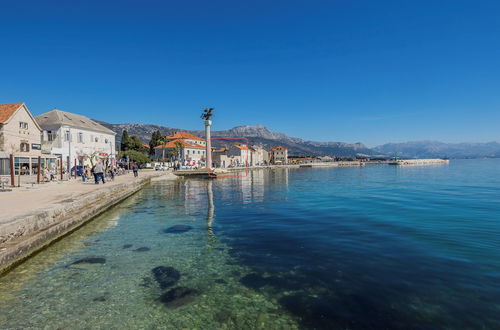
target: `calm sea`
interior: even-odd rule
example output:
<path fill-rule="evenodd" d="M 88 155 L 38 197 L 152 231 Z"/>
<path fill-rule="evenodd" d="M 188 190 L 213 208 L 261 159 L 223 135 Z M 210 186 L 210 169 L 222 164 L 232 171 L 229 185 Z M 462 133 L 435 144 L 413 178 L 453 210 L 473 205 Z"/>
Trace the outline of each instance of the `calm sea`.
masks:
<path fill-rule="evenodd" d="M 448 165 L 399 167 L 384 165 L 344 168 L 255 170 L 244 177 L 154 183 L 74 233 L 43 251 L 0 279 L 0 329 L 50 328 L 98 328 L 115 329 L 125 328 L 272 329 L 500 329 L 500 159 L 452 160 Z"/>

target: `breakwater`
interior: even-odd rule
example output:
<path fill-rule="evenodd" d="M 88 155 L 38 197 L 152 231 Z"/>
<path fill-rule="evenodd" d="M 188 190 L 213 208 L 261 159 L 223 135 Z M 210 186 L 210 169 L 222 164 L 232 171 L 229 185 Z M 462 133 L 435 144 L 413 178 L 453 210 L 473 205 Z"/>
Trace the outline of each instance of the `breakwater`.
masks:
<path fill-rule="evenodd" d="M 448 164 L 450 160 L 442 159 L 406 159 L 402 160 L 398 160 L 392 161 L 387 164 L 391 165 L 417 165 L 438 164 Z"/>
<path fill-rule="evenodd" d="M 73 231 L 114 205 L 138 191 L 150 182 L 152 178 L 158 177 L 161 173 L 149 173 L 142 177 L 121 183 L 100 187 L 99 189 L 84 193 L 76 198 L 62 198 L 60 202 L 43 210 L 37 210 L 24 214 L 4 218 L 0 227 L 0 274 L 4 273 L 30 256 Z"/>

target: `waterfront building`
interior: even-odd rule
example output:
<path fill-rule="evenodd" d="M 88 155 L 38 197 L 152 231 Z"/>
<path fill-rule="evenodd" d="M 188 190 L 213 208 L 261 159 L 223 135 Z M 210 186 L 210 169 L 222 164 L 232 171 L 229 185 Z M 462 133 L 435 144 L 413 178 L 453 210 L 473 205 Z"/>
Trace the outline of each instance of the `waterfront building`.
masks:
<path fill-rule="evenodd" d="M 250 166 L 252 157 L 251 155 L 252 151 L 247 145 L 243 144 L 235 144 L 228 148 L 228 155 L 231 160 L 231 164 L 234 166 Z"/>
<path fill-rule="evenodd" d="M 251 147 L 252 151 L 251 156 L 251 166 L 264 165 L 269 163 L 269 152 L 261 146 L 259 145 L 255 145 Z"/>
<path fill-rule="evenodd" d="M 167 142 L 164 144 L 154 148 L 154 158 L 158 160 L 164 158 L 169 158 L 179 162 L 183 165 L 204 166 L 206 155 L 206 140 L 186 132 L 177 132 L 166 137 Z"/>
<path fill-rule="evenodd" d="M 228 167 L 231 163 L 231 159 L 228 154 L 228 149 L 229 148 L 223 147 L 219 149 L 213 149 L 212 152 L 214 167 L 219 168 L 224 168 Z"/>
<path fill-rule="evenodd" d="M 270 151 L 270 162 L 275 165 L 280 165 L 287 164 L 288 160 L 288 149 L 283 146 L 276 146 L 278 147 L 271 148 Z"/>
<path fill-rule="evenodd" d="M 42 138 L 42 152 L 50 153 L 63 159 L 67 171 L 77 165 L 81 166 L 94 164 L 99 160 L 109 164 L 114 163 L 116 158 L 115 137 L 116 133 L 93 120 L 84 116 L 55 109 L 37 116 L 35 118 L 43 131 Z"/>
<path fill-rule="evenodd" d="M 7 176 L 11 175 L 11 167 L 14 166 L 15 175 L 21 174 L 24 175 L 32 175 L 38 173 L 38 162 L 40 156 L 41 167 L 45 166 L 46 163 L 54 161 L 52 157 L 42 154 L 41 149 L 41 134 L 42 130 L 25 104 L 21 103 L 5 104 L 0 105 L 0 176 Z M 13 163 L 11 165 L 11 154 Z M 21 173 L 18 172 L 21 168 Z"/>

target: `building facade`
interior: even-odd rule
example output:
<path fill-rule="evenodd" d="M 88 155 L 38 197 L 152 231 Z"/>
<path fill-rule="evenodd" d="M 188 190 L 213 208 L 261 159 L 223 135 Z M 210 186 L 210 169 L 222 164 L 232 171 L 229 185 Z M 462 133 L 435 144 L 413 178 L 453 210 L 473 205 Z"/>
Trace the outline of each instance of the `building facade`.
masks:
<path fill-rule="evenodd" d="M 205 165 L 206 155 L 206 143 L 205 139 L 198 137 L 186 132 L 178 132 L 166 137 L 167 142 L 163 145 L 158 146 L 154 148 L 154 158 L 158 160 L 163 159 L 169 159 L 177 162 L 183 165 L 189 165 L 201 167 Z"/>
<path fill-rule="evenodd" d="M 45 167 L 48 162 L 54 161 L 50 156 L 42 154 L 41 149 L 41 134 L 42 130 L 24 103 L 0 104 L 0 176 L 6 176 L 11 175 L 11 169 L 13 166 L 15 175 L 33 175 L 38 173 L 39 157 L 41 167 Z M 12 165 L 11 162 L 11 154 L 12 156 Z"/>
<path fill-rule="evenodd" d="M 283 146 L 276 146 L 278 147 L 271 148 L 270 151 L 270 160 L 271 164 L 276 165 L 282 165 L 287 164 L 288 160 L 288 149 Z"/>
<path fill-rule="evenodd" d="M 252 151 L 251 156 L 251 166 L 254 166 L 265 165 L 269 164 L 269 152 L 262 147 L 262 146 L 255 145 L 251 147 Z"/>
<path fill-rule="evenodd" d="M 65 169 L 68 171 L 76 165 L 82 166 L 85 165 L 90 166 L 100 160 L 107 164 L 114 164 L 116 157 L 116 152 L 115 139 L 116 133 L 91 119 L 84 116 L 55 109 L 35 117 L 36 120 L 43 131 L 42 138 L 42 151 L 62 158 L 64 163 Z"/>

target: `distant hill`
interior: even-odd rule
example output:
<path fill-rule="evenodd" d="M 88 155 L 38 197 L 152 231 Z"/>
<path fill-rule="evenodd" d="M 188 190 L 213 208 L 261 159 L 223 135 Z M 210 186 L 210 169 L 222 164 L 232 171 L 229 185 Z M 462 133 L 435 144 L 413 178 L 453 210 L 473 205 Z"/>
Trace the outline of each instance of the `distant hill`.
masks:
<path fill-rule="evenodd" d="M 391 156 L 396 156 L 404 158 L 473 158 L 496 157 L 500 157 L 500 143 L 496 142 L 480 143 L 446 143 L 435 141 L 413 141 L 415 142 L 397 143 L 389 143 L 373 148 L 375 152 Z"/>
<path fill-rule="evenodd" d="M 213 137 L 244 137 L 248 138 L 250 144 L 260 144 L 268 148 L 275 146 L 282 145 L 289 149 L 289 155 L 302 156 L 314 156 L 323 155 L 345 157 L 353 157 L 359 154 L 373 154 L 373 151 L 368 148 L 361 143 L 356 143 L 352 144 L 341 142 L 322 142 L 308 141 L 298 138 L 288 136 L 282 133 L 273 132 L 264 126 L 238 126 L 231 129 L 211 132 Z M 129 134 L 138 136 L 143 142 L 148 143 L 154 131 L 159 130 L 162 134 L 169 135 L 177 131 L 185 131 L 203 137 L 205 131 L 197 130 L 188 130 L 148 124 L 112 124 L 100 121 L 98 122 L 117 133 L 117 140 L 119 140 L 123 131 L 127 130 Z M 235 141 L 214 140 L 214 145 L 222 145 L 235 142 Z"/>

